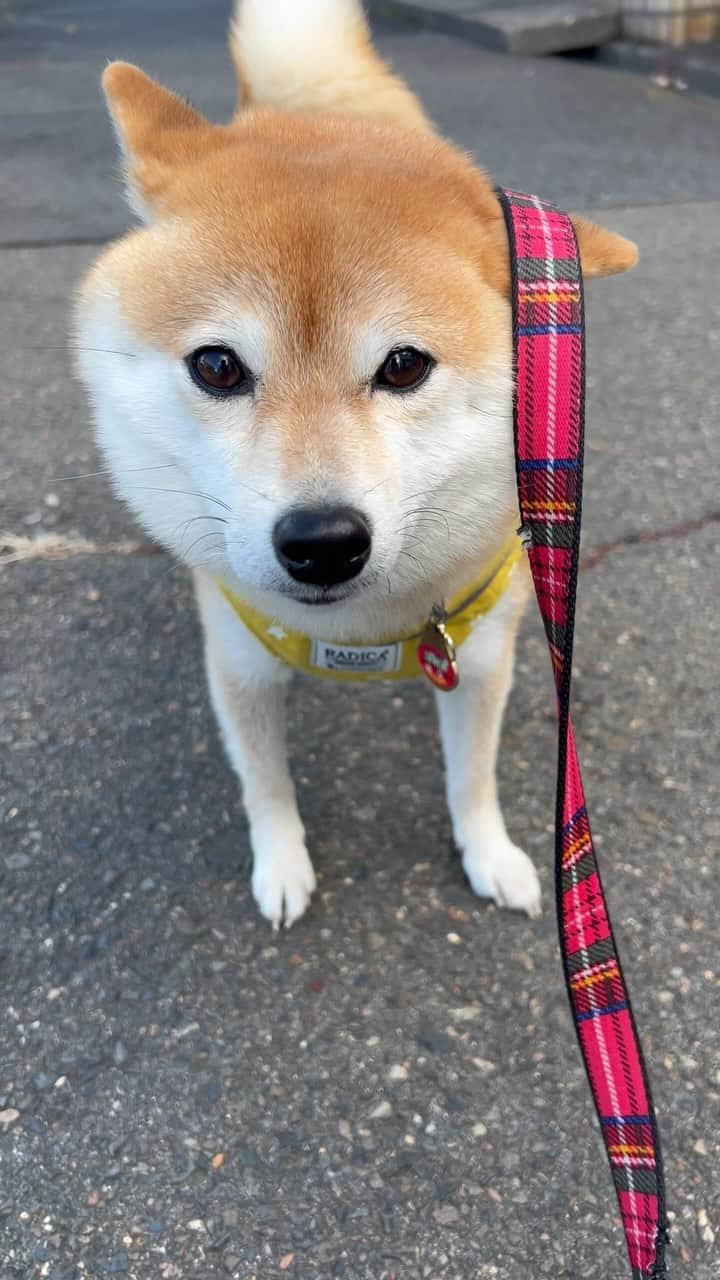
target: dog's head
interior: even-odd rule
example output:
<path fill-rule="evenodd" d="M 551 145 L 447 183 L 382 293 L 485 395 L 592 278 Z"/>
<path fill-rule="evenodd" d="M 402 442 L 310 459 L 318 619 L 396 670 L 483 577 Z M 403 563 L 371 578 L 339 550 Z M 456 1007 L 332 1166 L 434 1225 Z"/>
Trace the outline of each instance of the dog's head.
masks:
<path fill-rule="evenodd" d="M 246 108 L 227 126 L 215 126 L 134 67 L 116 63 L 105 72 L 104 86 L 125 155 L 131 201 L 146 223 L 103 254 L 82 288 L 79 307 L 79 362 L 95 403 L 100 437 L 119 491 L 152 535 L 189 562 L 229 577 L 249 600 L 297 625 L 317 603 L 335 611 L 451 578 L 496 548 L 515 518 L 510 317 L 507 246 L 501 210 L 486 176 L 432 131 L 410 93 L 375 62 L 362 112 L 346 106 L 342 59 L 335 66 L 337 104 L 329 90 L 303 112 Z M 585 275 L 608 274 L 633 264 L 635 249 L 620 237 L 576 220 Z"/>

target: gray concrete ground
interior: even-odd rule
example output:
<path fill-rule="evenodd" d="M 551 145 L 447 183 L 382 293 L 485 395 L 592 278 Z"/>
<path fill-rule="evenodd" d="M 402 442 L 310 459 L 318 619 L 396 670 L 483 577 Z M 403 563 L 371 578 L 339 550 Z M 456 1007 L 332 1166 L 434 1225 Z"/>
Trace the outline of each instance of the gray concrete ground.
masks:
<path fill-rule="evenodd" d="M 246 833 L 237 794 L 208 709 L 188 581 L 164 556 L 107 549 L 140 538 L 101 478 L 69 482 L 57 478 L 97 470 L 84 406 L 65 355 L 67 299 L 96 242 L 124 227 L 111 134 L 96 88 L 105 58 L 129 55 L 213 112 L 229 109 L 234 91 L 223 43 L 225 4 L 135 0 L 116 6 L 42 1 L 4 10 L 0 33 L 2 349 L 6 360 L 0 448 L 0 526 L 16 534 L 60 533 L 93 540 L 95 552 L 64 559 L 36 558 L 0 569 L 0 974 L 0 1272 L 1 1280 L 208 1277 L 482 1280 L 607 1280 L 627 1274 L 613 1197 L 562 990 L 550 891 L 554 726 L 549 670 L 535 616 L 527 618 L 502 753 L 502 785 L 511 831 L 537 858 L 548 901 L 539 923 L 504 914 L 471 898 L 452 850 L 430 699 L 423 687 L 361 691 L 299 685 L 292 709 L 293 763 L 322 889 L 311 914 L 289 934 L 274 938 L 255 913 L 248 890 Z M 641 242 L 643 263 L 633 275 L 592 288 L 586 545 L 589 566 L 581 586 L 575 707 L 595 829 L 649 1059 L 665 1138 L 676 1280 L 718 1280 L 720 1063 L 716 783 L 718 520 L 716 481 L 720 110 L 652 93 L 641 79 L 568 63 L 509 61 L 444 37 L 385 30 L 379 43 L 424 96 L 437 121 L 504 180 L 592 211 Z"/>

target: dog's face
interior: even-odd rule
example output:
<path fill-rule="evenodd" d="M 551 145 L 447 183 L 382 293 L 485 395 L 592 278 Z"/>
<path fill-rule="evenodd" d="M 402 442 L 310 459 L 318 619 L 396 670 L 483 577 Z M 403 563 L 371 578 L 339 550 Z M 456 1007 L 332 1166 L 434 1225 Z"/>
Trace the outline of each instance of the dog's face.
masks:
<path fill-rule="evenodd" d="M 516 507 L 512 438 L 511 344 L 505 236 L 500 209 L 486 179 L 451 147 L 428 134 L 387 130 L 356 122 L 303 120 L 274 113 L 249 113 L 229 128 L 214 127 L 132 68 L 111 67 L 108 91 L 128 156 L 133 197 L 150 223 L 109 250 L 88 277 L 79 300 L 80 365 L 95 402 L 100 436 L 118 489 L 151 534 L 188 562 L 231 576 L 250 600 L 294 624 L 374 600 L 410 593 L 491 552 L 506 532 Z"/>

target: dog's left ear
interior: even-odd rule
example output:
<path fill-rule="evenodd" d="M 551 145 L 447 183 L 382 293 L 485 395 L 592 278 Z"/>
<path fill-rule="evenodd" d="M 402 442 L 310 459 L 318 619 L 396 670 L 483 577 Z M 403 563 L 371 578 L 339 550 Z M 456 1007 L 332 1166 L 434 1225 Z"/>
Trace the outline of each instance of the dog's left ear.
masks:
<path fill-rule="evenodd" d="M 638 250 L 635 244 L 618 234 L 601 227 L 582 216 L 573 214 L 571 218 L 577 239 L 584 279 L 588 280 L 621 273 L 632 268 L 638 260 Z M 509 250 L 506 227 L 502 214 L 497 215 L 485 223 L 485 239 L 483 249 L 483 268 L 487 279 L 495 289 L 506 297 L 510 294 Z"/>
<path fill-rule="evenodd" d="M 579 215 L 573 214 L 571 218 L 577 239 L 583 275 L 587 279 L 603 277 L 624 272 L 635 266 L 638 260 L 638 250 L 635 244 L 622 236 L 604 228 Z"/>

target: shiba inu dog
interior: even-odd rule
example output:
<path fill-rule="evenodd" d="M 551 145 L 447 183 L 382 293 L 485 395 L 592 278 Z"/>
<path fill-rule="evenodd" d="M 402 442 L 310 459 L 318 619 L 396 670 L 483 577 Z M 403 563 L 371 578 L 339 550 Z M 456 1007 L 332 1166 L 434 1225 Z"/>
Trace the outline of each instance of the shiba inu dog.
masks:
<path fill-rule="evenodd" d="M 229 756 L 242 782 L 253 851 L 253 891 L 260 910 L 274 925 L 294 923 L 307 908 L 316 883 L 286 761 L 283 700 L 293 664 L 332 679 L 429 673 L 440 689 L 437 698 L 454 834 L 471 888 L 498 903 L 534 914 L 540 909 L 540 887 L 532 862 L 508 837 L 496 796 L 495 761 L 503 709 L 511 683 L 515 632 L 529 591 L 529 576 L 519 554 L 512 430 L 512 351 L 507 242 L 500 207 L 488 177 L 434 129 L 414 96 L 374 53 L 360 0 L 240 0 L 231 25 L 231 50 L 240 81 L 238 112 L 229 124 L 215 125 L 135 67 L 117 62 L 106 69 L 103 84 L 125 160 L 129 200 L 144 224 L 104 252 L 80 288 L 77 312 L 78 359 L 95 411 L 98 439 L 119 493 L 151 536 L 191 566 L 204 633 L 210 693 Z M 577 217 L 575 224 L 586 278 L 631 267 L 637 253 L 630 243 Z M 461 639 L 457 688 L 451 641 Z"/>

